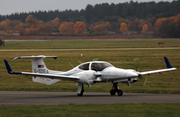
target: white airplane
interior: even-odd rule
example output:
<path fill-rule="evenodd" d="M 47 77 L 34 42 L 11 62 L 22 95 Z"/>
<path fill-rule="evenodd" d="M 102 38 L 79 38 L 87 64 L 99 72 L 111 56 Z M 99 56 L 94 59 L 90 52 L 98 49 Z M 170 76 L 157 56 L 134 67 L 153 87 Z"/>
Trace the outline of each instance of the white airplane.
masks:
<path fill-rule="evenodd" d="M 128 84 L 133 83 L 137 81 L 137 77 L 139 77 L 143 75 L 148 75 L 150 74 L 164 72 L 174 70 L 178 70 L 175 68 L 173 68 L 166 57 L 164 57 L 167 68 L 165 69 L 156 70 L 143 72 L 139 72 L 132 69 L 123 69 L 114 67 L 114 66 L 107 62 L 101 61 L 95 61 L 83 63 L 72 69 L 66 72 L 50 70 L 47 68 L 43 60 L 45 58 L 52 58 L 56 59 L 58 57 L 56 56 L 48 56 L 41 55 L 37 56 L 27 56 L 17 57 L 12 60 L 16 60 L 22 58 L 31 58 L 32 60 L 32 73 L 30 72 L 13 72 L 11 68 L 6 60 L 4 60 L 8 73 L 11 74 L 19 75 L 32 76 L 32 80 L 35 82 L 42 83 L 47 85 L 51 85 L 59 81 L 64 80 L 74 81 L 78 83 L 78 87 L 77 94 L 78 96 L 82 96 L 84 91 L 84 84 L 85 84 L 91 87 L 91 85 L 100 82 L 112 82 L 113 84 L 112 90 L 110 90 L 110 95 L 114 95 L 117 93 L 120 97 L 121 95 L 122 97 L 123 93 L 120 89 L 119 90 L 118 83 L 126 83 Z"/>

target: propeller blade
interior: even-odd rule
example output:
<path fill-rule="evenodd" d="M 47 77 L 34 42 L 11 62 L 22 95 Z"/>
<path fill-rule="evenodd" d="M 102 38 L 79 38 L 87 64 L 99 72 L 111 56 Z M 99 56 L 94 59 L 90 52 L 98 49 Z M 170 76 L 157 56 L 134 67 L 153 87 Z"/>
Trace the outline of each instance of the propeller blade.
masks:
<path fill-rule="evenodd" d="M 98 58 L 95 58 L 91 60 L 95 61 L 98 61 L 100 59 Z"/>
<path fill-rule="evenodd" d="M 143 84 L 144 87 L 147 81 L 147 77 L 146 76 Z"/>
<path fill-rule="evenodd" d="M 138 71 L 138 63 L 140 59 L 138 58 L 134 58 L 134 63 L 136 71 Z"/>
<path fill-rule="evenodd" d="M 140 77 L 139 78 L 142 82 L 143 80 L 143 85 L 141 86 L 145 86 L 147 81 L 147 77 L 138 76 Z"/>

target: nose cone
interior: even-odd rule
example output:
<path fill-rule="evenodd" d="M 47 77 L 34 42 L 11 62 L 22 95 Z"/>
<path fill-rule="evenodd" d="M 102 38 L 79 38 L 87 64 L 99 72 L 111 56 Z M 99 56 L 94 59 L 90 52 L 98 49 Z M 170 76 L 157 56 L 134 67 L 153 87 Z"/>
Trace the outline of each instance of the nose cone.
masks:
<path fill-rule="evenodd" d="M 126 75 L 126 77 L 130 77 L 128 78 L 134 77 L 138 77 L 138 73 L 137 75 L 136 71 L 128 71 Z"/>

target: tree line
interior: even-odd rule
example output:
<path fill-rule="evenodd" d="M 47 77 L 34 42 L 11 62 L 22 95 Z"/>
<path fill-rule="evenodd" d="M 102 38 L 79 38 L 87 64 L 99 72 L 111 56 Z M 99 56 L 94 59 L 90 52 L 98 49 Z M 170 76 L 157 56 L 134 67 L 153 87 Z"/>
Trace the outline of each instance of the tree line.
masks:
<path fill-rule="evenodd" d="M 25 20 L 28 15 L 33 15 L 36 19 L 41 20 L 45 22 L 50 21 L 56 18 L 57 17 L 62 21 L 72 22 L 81 21 L 85 22 L 86 24 L 90 24 L 101 21 L 107 21 L 111 23 L 116 22 L 118 22 L 117 21 L 119 17 L 132 21 L 136 19 L 136 18 L 141 19 L 151 18 L 155 17 L 157 20 L 157 18 L 168 17 L 174 16 L 180 13 L 180 0 L 175 0 L 171 2 L 159 2 L 157 3 L 153 1 L 149 2 L 142 2 L 140 3 L 131 1 L 129 2 L 116 4 L 112 3 L 112 4 L 105 3 L 93 5 L 88 4 L 85 9 L 80 10 L 69 10 L 61 11 L 57 10 L 53 11 L 38 11 L 26 13 L 14 13 L 10 15 L 0 15 L 0 21 L 4 21 L 6 19 L 14 20 L 18 20 L 25 23 Z"/>
<path fill-rule="evenodd" d="M 155 20 L 154 18 L 142 19 L 138 19 L 138 18 L 132 21 L 125 19 L 120 17 L 115 24 L 111 23 L 107 21 L 106 22 L 102 21 L 97 22 L 90 25 L 87 25 L 85 22 L 81 21 L 73 22 L 69 22 L 65 21 L 61 22 L 59 18 L 57 17 L 51 21 L 45 22 L 41 20 L 38 20 L 31 15 L 28 15 L 24 23 L 18 20 L 14 20 L 12 21 L 9 19 L 4 19 L 6 20 L 0 22 L 0 33 L 18 33 L 21 35 L 46 35 L 51 34 L 54 32 L 61 34 L 70 35 L 75 34 L 80 35 L 85 34 L 86 31 L 89 34 L 94 33 L 100 35 L 106 34 L 110 32 L 120 33 L 139 32 L 154 32 L 157 36 L 164 37 L 170 37 L 179 38 L 180 36 L 180 14 L 178 14 L 178 15 L 170 17 L 164 18 L 160 18 Z"/>
<path fill-rule="evenodd" d="M 36 15 L 32 11 L 31 14 L 25 13 L 23 14 L 27 14 L 23 22 L 20 17 L 19 19 L 12 19 L 9 17 L 14 15 L 6 16 L 4 20 L 0 21 L 0 32 L 3 33 L 7 33 L 7 32 L 11 33 L 15 32 L 21 35 L 43 35 L 52 34 L 53 32 L 62 34 L 69 35 L 75 34 L 80 35 L 87 33 L 88 34 L 96 34 L 100 35 L 110 33 L 108 32 L 119 33 L 130 33 L 134 32 L 138 33 L 143 32 L 154 32 L 157 36 L 164 37 L 176 37 L 174 38 L 180 37 L 180 14 L 179 10 L 180 8 L 176 8 L 176 7 L 180 0 L 176 1 L 170 2 L 164 2 L 154 3 L 156 2 L 139 3 L 131 1 L 129 3 L 125 3 L 113 4 L 109 5 L 108 3 L 98 4 L 94 6 L 91 5 L 87 5 L 86 9 L 79 12 L 77 9 L 76 11 L 68 10 L 61 12 L 67 15 L 58 15 L 58 10 L 51 13 L 51 19 L 50 17 L 41 20 L 41 18 L 47 16 L 46 11 L 39 13 L 35 12 L 40 15 Z M 141 8 L 136 6 L 142 6 L 142 3 L 144 6 L 140 14 L 136 11 Z M 153 5 L 158 6 L 159 15 L 153 13 L 157 10 Z M 141 14 L 145 12 L 145 10 L 147 14 L 139 18 L 137 16 Z M 119 8 L 119 13 L 119 17 L 113 9 L 117 9 Z M 123 13 L 123 5 L 126 5 L 126 13 Z M 149 4 L 152 10 L 146 11 Z M 134 7 L 134 10 L 127 10 Z M 118 5 L 122 5 L 122 7 L 117 7 Z M 174 9 L 170 7 L 173 7 L 170 5 L 174 5 Z M 174 12 L 168 12 L 172 10 Z M 160 10 L 162 8 L 165 10 Z M 167 11 L 168 13 L 170 15 L 167 15 Z M 16 15 L 19 16 L 21 15 Z"/>

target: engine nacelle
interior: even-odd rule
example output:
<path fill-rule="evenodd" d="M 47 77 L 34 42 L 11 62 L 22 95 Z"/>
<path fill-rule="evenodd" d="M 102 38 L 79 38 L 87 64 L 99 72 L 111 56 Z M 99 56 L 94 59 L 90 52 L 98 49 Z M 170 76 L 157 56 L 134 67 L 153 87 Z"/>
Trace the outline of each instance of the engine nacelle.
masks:
<path fill-rule="evenodd" d="M 138 80 L 137 79 L 135 76 L 135 78 L 123 79 L 114 81 L 114 83 L 125 83 L 129 85 L 129 84 L 134 83 Z"/>

